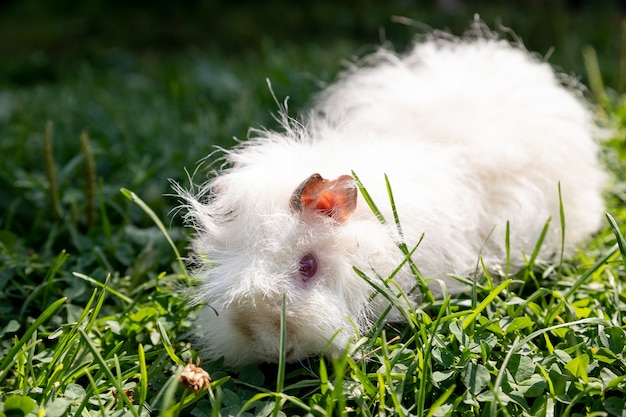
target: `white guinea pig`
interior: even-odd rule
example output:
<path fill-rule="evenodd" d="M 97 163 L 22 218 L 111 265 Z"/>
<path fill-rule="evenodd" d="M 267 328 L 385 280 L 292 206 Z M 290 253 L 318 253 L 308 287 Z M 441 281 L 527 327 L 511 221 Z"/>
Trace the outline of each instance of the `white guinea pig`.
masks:
<path fill-rule="evenodd" d="M 192 299 L 205 305 L 198 313 L 196 345 L 202 357 L 211 361 L 224 357 L 226 366 L 278 361 L 282 300 L 286 300 L 286 360 L 297 361 L 312 355 L 340 353 L 355 335 L 364 333 L 388 305 L 388 301 L 354 271 L 355 267 L 377 281 L 387 278 L 406 257 L 398 247 L 402 238 L 411 249 L 422 239 L 412 258 L 435 295 L 441 295 L 441 281 L 452 294 L 468 289 L 448 274 L 472 277 L 481 255 L 487 267 L 503 267 L 506 262 L 505 231 L 510 224 L 510 266 L 522 266 L 524 254 L 531 254 L 548 219 L 553 218 L 538 258 L 544 261 L 561 251 L 560 200 L 565 214 L 564 251 L 569 251 L 601 226 L 604 205 L 601 195 L 605 176 L 598 159 L 593 116 L 577 83 L 553 70 L 551 66 L 516 43 L 499 38 L 478 22 L 462 38 L 436 33 L 421 38 L 405 55 L 382 49 L 345 71 L 335 83 L 319 94 L 311 108 L 297 123 L 282 113 L 283 132 L 256 131 L 255 136 L 224 154 L 225 167 L 195 193 L 179 189 L 189 225 L 197 230 L 192 240 L 193 274 L 200 280 Z M 393 278 L 400 288 L 415 295 L 416 278 L 406 264 Z M 366 203 L 353 176 L 354 172 L 387 221 L 384 225 Z M 404 236 L 397 231 L 384 176 L 388 176 Z"/>

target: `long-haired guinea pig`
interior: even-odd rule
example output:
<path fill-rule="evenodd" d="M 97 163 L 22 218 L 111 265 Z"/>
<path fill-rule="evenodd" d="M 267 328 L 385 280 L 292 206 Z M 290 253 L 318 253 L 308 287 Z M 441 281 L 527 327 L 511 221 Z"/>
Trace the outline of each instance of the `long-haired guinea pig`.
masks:
<path fill-rule="evenodd" d="M 201 356 L 210 361 L 223 357 L 227 366 L 279 361 L 282 307 L 285 302 L 286 358 L 291 362 L 315 355 L 340 353 L 356 335 L 365 333 L 390 303 L 355 268 L 374 280 L 384 280 L 403 264 L 392 280 L 417 303 L 420 299 L 416 278 L 399 243 L 411 249 L 420 243 L 411 258 L 435 296 L 441 296 L 444 284 L 449 295 L 469 289 L 449 274 L 474 277 L 480 257 L 494 271 L 523 266 L 524 256 L 533 252 L 548 221 L 552 219 L 538 256 L 539 262 L 572 249 L 601 227 L 604 204 L 601 196 L 605 175 L 598 158 L 597 127 L 581 86 L 515 41 L 503 39 L 476 22 L 463 37 L 434 33 L 421 37 L 408 52 L 399 54 L 383 48 L 344 71 L 335 82 L 319 94 L 303 117 L 293 121 L 282 112 L 282 131 L 254 131 L 252 138 L 225 152 L 223 168 L 196 191 L 177 190 L 183 202 L 187 224 L 195 229 L 190 259 L 197 283 L 192 300 L 205 305 L 198 313 L 196 345 Z M 387 221 L 382 223 L 365 200 L 363 188 Z M 397 228 L 385 176 L 391 189 L 402 233 Z M 560 217 L 561 203 L 566 225 L 563 241 Z M 387 320 L 400 319 L 392 311 Z M 506 245 L 508 229 L 510 245 L 507 254 Z"/>

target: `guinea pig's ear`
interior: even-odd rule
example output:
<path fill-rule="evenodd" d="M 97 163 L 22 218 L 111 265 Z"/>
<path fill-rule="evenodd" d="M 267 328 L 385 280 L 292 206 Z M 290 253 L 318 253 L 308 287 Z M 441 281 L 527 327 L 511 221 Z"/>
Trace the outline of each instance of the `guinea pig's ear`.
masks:
<path fill-rule="evenodd" d="M 313 212 L 330 217 L 339 222 L 346 222 L 355 209 L 357 201 L 357 187 L 353 178 L 348 175 L 343 175 L 334 180 L 326 180 L 317 173 L 312 175 L 299 185 L 291 196 L 290 203 L 290 207 L 296 212 Z"/>

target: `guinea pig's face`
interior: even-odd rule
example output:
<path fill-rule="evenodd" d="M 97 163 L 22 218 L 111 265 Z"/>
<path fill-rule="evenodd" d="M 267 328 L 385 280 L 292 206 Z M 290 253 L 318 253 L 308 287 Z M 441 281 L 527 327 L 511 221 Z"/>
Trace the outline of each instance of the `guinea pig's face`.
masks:
<path fill-rule="evenodd" d="M 314 174 L 296 188 L 288 202 L 287 211 L 263 214 L 251 221 L 249 213 L 246 219 L 231 220 L 239 223 L 214 231 L 209 241 L 203 242 L 201 238 L 196 242 L 196 252 L 202 252 L 204 243 L 210 265 L 200 274 L 204 276 L 200 297 L 208 305 L 200 313 L 200 333 L 197 338 L 208 359 L 217 359 L 223 356 L 228 365 L 241 366 L 250 363 L 277 362 L 280 354 L 281 312 L 285 302 L 286 358 L 291 362 L 322 353 L 331 354 L 341 351 L 358 326 L 355 321 L 363 320 L 369 293 L 362 290 L 366 285 L 353 271 L 353 256 L 358 250 L 358 245 L 349 229 L 348 219 L 356 207 L 357 187 L 351 176 L 343 176 L 331 181 Z M 216 246 L 216 240 L 220 241 L 220 250 L 210 250 Z"/>

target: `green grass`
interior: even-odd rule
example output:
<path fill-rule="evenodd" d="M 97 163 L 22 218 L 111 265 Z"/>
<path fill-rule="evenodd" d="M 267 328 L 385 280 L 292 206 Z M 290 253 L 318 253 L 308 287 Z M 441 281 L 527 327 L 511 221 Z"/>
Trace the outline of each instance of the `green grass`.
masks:
<path fill-rule="evenodd" d="M 617 137 L 606 141 L 604 160 L 615 178 L 607 197 L 609 214 L 605 228 L 573 258 L 539 266 L 530 255 L 527 267 L 498 281 L 487 274 L 465 297 L 439 300 L 413 308 L 402 302 L 391 282 L 378 288 L 406 314 L 408 324 L 384 327 L 379 323 L 352 348 L 357 353 L 328 360 L 311 359 L 302 365 L 254 366 L 231 372 L 217 363 L 201 363 L 211 376 L 211 385 L 197 392 L 179 383 L 181 371 L 196 355 L 186 339 L 194 314 L 180 290 L 189 279 L 176 254 L 185 252 L 187 232 L 171 212 L 175 205 L 167 179 L 186 182 L 185 168 L 193 172 L 197 161 L 212 151 L 212 145 L 231 146 L 233 136 L 245 139 L 249 126 L 275 126 L 271 113 L 276 108 L 264 78 L 268 77 L 278 97 L 290 96 L 290 113 L 295 114 L 324 81 L 331 80 L 344 58 L 364 51 L 362 43 L 354 40 L 296 45 L 264 39 L 256 53 L 230 56 L 190 49 L 177 53 L 110 51 L 95 60 L 72 60 L 71 71 L 58 71 L 55 80 L 25 84 L 5 83 L 0 93 L 0 355 L 0 408 L 6 416 L 38 415 L 123 416 L 301 415 L 532 416 L 626 415 L 626 244 L 623 234 L 626 217 L 626 143 L 626 97 L 616 92 L 618 82 L 612 67 L 618 56 L 599 62 L 599 74 L 592 49 L 585 50 L 593 94 L 602 105 L 600 116 L 617 128 Z M 584 33 L 570 41 L 566 33 L 549 42 L 559 48 L 559 39 L 568 39 L 567 48 L 580 47 L 569 59 L 583 64 Z M 196 177 L 201 179 L 209 170 L 203 165 Z"/>

